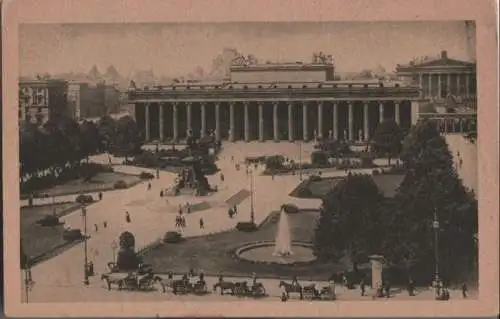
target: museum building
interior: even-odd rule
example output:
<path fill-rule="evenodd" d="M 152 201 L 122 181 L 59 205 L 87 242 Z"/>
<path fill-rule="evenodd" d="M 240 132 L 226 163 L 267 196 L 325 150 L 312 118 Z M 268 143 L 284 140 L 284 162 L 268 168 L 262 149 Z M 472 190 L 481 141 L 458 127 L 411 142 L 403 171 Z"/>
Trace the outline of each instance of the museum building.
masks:
<path fill-rule="evenodd" d="M 137 88 L 133 84 L 129 90 L 129 103 L 134 105 L 134 116 L 147 141 L 181 141 L 191 134 L 196 137 L 203 137 L 213 133 L 217 140 L 239 141 L 298 140 L 308 141 L 315 137 L 329 136 L 338 139 L 347 139 L 353 141 L 366 141 L 372 136 L 379 122 L 385 119 L 391 119 L 399 123 L 401 127 L 408 128 L 418 120 L 419 86 L 392 81 L 388 82 L 368 80 L 364 81 L 334 81 L 334 62 L 322 60 L 307 64 L 298 62 L 274 64 L 240 63 L 232 65 L 230 69 L 230 79 L 216 83 L 176 83 L 169 85 Z"/>

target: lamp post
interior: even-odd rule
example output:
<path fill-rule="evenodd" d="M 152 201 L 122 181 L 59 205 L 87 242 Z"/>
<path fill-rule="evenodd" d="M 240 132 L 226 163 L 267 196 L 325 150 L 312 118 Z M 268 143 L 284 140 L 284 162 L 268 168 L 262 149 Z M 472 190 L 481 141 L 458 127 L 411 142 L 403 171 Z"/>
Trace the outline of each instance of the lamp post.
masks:
<path fill-rule="evenodd" d="M 26 303 L 30 302 L 29 301 L 29 292 L 32 286 L 31 271 L 28 259 L 25 264 L 24 271 L 24 283 L 25 293 Z"/>
<path fill-rule="evenodd" d="M 88 250 L 87 243 L 87 213 L 85 205 L 83 202 L 82 207 L 82 214 L 84 230 L 84 282 L 83 280 L 84 285 L 89 285 L 88 270 L 88 259 L 87 248 Z"/>
<path fill-rule="evenodd" d="M 433 222 L 434 236 L 434 243 L 435 263 L 435 278 L 436 284 L 439 284 L 439 223 L 436 209 L 435 208 L 433 212 L 434 214 Z"/>
<path fill-rule="evenodd" d="M 159 149 L 159 145 L 160 147 L 159 141 L 156 146 L 156 155 L 157 161 L 156 174 L 156 178 L 158 179 L 160 178 L 159 174 L 160 176 L 160 166 Z"/>
<path fill-rule="evenodd" d="M 255 221 L 254 204 L 254 189 L 253 174 L 253 170 L 249 168 L 247 169 L 250 176 L 250 183 L 251 193 L 250 212 L 250 218 L 252 223 L 256 222 Z"/>
<path fill-rule="evenodd" d="M 302 162 L 302 142 L 303 144 L 302 140 L 299 140 L 299 178 L 301 182 L 303 179 Z"/>

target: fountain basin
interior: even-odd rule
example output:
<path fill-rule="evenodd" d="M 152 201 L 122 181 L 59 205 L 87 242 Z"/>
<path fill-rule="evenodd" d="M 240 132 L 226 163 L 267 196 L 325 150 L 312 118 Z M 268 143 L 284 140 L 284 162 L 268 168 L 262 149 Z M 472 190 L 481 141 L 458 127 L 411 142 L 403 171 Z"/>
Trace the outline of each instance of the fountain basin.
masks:
<path fill-rule="evenodd" d="M 246 244 L 237 249 L 235 252 L 236 257 L 241 260 L 253 263 L 290 265 L 308 264 L 316 260 L 313 250 L 313 245 L 309 243 L 299 242 L 292 242 L 291 245 L 292 254 L 284 256 L 274 255 L 276 242 L 272 241 L 265 241 L 263 242 L 257 242 Z"/>

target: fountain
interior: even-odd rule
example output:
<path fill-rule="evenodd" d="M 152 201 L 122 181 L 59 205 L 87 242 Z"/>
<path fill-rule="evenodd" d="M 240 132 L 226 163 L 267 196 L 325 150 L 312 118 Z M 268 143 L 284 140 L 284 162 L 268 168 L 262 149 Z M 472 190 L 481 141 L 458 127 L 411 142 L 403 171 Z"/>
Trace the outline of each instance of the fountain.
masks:
<path fill-rule="evenodd" d="M 253 263 L 280 264 L 284 265 L 305 264 L 314 261 L 316 258 L 313 253 L 312 244 L 303 242 L 293 242 L 292 240 L 288 214 L 283 207 L 280 212 L 275 241 L 268 241 L 249 243 L 244 245 L 236 250 L 235 254 L 239 259 L 249 261 Z"/>
<path fill-rule="evenodd" d="M 279 223 L 275 243 L 275 247 L 274 256 L 287 256 L 292 255 L 291 245 L 292 245 L 290 234 L 290 228 L 287 214 L 282 207 L 280 214 Z"/>

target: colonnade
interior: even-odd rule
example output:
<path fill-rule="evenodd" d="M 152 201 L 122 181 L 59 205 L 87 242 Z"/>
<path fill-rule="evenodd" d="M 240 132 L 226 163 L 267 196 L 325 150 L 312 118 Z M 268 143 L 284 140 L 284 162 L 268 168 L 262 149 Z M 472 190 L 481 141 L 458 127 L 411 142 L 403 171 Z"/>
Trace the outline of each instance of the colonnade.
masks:
<path fill-rule="evenodd" d="M 287 104 L 288 119 L 287 128 L 289 141 L 296 139 L 294 120 L 302 120 L 302 139 L 307 141 L 313 138 L 322 138 L 324 133 L 324 111 L 325 105 L 324 101 L 304 102 L 294 102 L 272 101 L 272 108 L 273 139 L 276 141 L 280 140 L 278 108 L 281 102 Z M 243 123 L 244 129 L 243 137 L 245 141 L 251 141 L 250 104 L 256 102 L 258 109 L 258 140 L 265 141 L 265 104 L 270 102 L 254 101 L 233 102 L 229 101 L 229 125 L 228 140 L 236 141 L 235 130 L 235 106 L 243 104 L 244 119 Z M 342 137 L 351 141 L 366 141 L 370 139 L 369 108 L 375 106 L 368 101 L 363 101 L 363 126 L 356 133 L 354 111 L 354 103 L 359 101 L 345 101 L 348 107 L 347 126 L 342 133 Z M 192 123 L 192 108 L 193 102 L 167 102 L 172 107 L 172 118 L 173 140 L 179 140 L 179 105 L 184 104 L 186 108 L 186 116 L 187 130 L 192 132 L 193 128 Z M 339 102 L 331 102 L 332 111 L 331 128 L 328 133 L 331 138 L 339 139 Z M 215 129 L 212 130 L 217 140 L 221 140 L 221 102 L 213 102 L 215 106 Z M 200 137 L 204 137 L 209 133 L 207 127 L 207 102 L 194 102 L 199 104 L 201 108 L 201 122 Z M 150 118 L 156 114 L 151 114 L 150 103 L 145 103 L 145 140 L 151 140 Z M 165 123 L 164 108 L 167 103 L 159 102 L 159 139 L 164 141 L 164 127 Z M 310 136 L 310 123 L 308 115 L 309 109 L 317 107 L 317 122 L 314 128 L 314 136 Z M 400 124 L 401 118 L 399 101 L 390 101 L 394 106 L 394 121 Z M 385 118 L 384 113 L 386 101 L 378 101 L 378 121 L 382 122 Z M 302 105 L 302 116 L 294 113 L 294 105 Z M 356 125 L 358 129 L 361 125 Z"/>
<path fill-rule="evenodd" d="M 457 96 L 461 96 L 465 98 L 473 97 L 477 94 L 475 92 L 471 92 L 471 84 L 474 85 L 471 73 L 427 73 L 419 72 L 419 85 L 422 89 L 421 94 L 421 98 L 442 97 L 443 93 L 443 87 L 445 87 L 450 94 Z M 454 91 L 452 88 L 452 76 L 454 76 L 456 82 Z M 437 84 L 437 90 L 433 90 L 433 85 Z M 438 79 L 436 84 L 433 80 L 433 77 Z M 425 81 L 428 81 L 426 88 L 424 85 Z M 461 88 L 464 88 L 462 93 Z M 425 76 L 427 79 L 423 80 Z M 442 84 L 446 84 L 445 86 Z"/>

